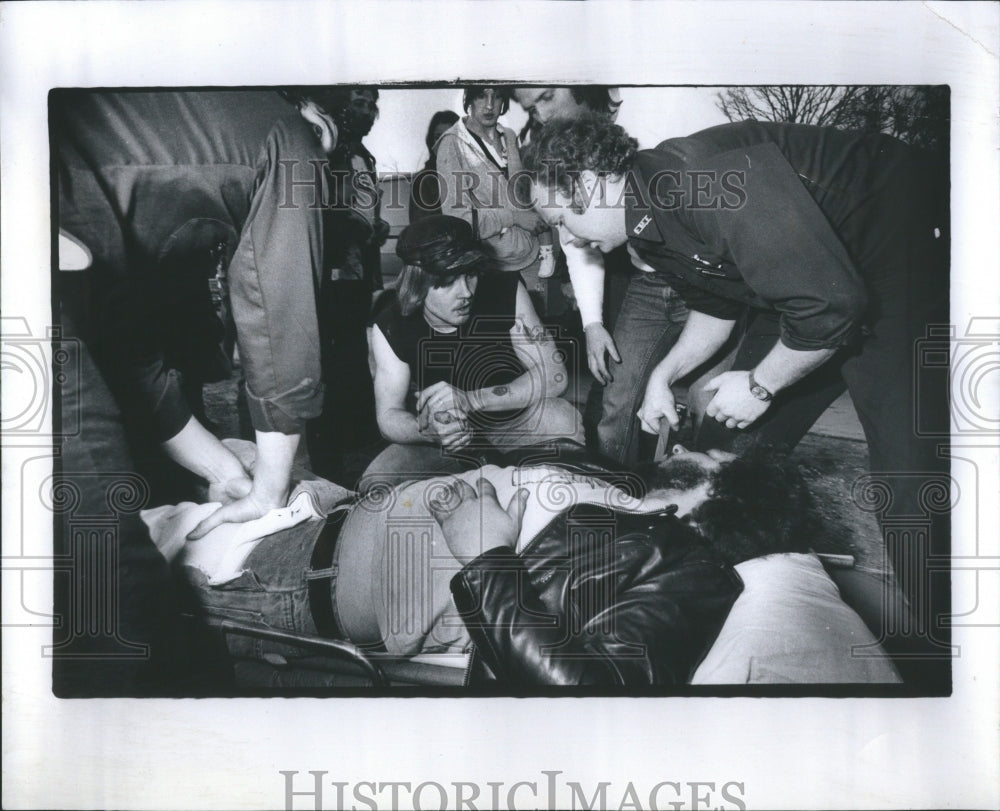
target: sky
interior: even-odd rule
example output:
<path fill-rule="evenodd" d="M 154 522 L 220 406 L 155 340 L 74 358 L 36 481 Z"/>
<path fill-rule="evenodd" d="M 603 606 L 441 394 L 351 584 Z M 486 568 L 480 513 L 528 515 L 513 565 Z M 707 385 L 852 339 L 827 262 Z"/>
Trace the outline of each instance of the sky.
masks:
<path fill-rule="evenodd" d="M 431 116 L 438 110 L 450 109 L 461 115 L 462 90 L 456 88 L 380 89 L 379 107 L 380 115 L 364 144 L 376 156 L 378 172 L 382 173 L 415 171 L 422 167 L 428 156 L 424 139 Z M 650 148 L 666 138 L 686 135 L 728 121 L 715 105 L 719 87 L 623 87 L 621 91 L 623 103 L 617 120 L 629 133 L 638 139 L 641 148 Z M 512 103 L 509 111 L 500 122 L 518 132 L 525 122 L 526 116 L 517 103 Z"/>

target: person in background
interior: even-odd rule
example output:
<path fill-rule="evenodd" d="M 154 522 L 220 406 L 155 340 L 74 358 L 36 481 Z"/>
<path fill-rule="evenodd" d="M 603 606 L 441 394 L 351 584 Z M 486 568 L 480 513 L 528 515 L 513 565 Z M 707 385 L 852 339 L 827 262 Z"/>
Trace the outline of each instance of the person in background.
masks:
<path fill-rule="evenodd" d="M 438 181 L 436 156 L 437 144 L 443 134 L 459 120 L 458 114 L 450 110 L 442 110 L 435 113 L 430 120 L 425 140 L 429 156 L 423 168 L 412 178 L 410 190 L 409 220 L 411 224 L 424 217 L 441 213 L 440 186 Z"/>
<path fill-rule="evenodd" d="M 617 323 L 632 282 L 641 285 L 645 277 L 636 277 L 636 262 L 623 245 L 604 253 L 575 238 L 563 229 L 559 233 L 573 295 L 579 310 L 586 343 L 588 368 L 596 381 L 589 395 L 584 417 L 588 432 L 588 442 L 609 458 L 627 466 L 634 466 L 642 456 L 648 456 L 655 442 L 642 443 L 635 415 L 642 389 L 652 369 L 676 339 L 687 313 L 682 299 L 667 286 L 653 307 L 628 306 L 616 340 Z M 618 87 L 586 85 L 571 87 L 518 87 L 513 96 L 530 116 L 522 137 L 530 130 L 536 135 L 545 122 L 574 119 L 589 114 L 605 115 L 614 123 L 623 102 Z M 695 423 L 699 422 L 707 401 L 698 395 L 707 377 L 693 382 L 688 392 L 688 402 Z M 623 355 L 618 349 L 619 342 L 629 348 Z"/>
<path fill-rule="evenodd" d="M 324 378 L 332 382 L 326 389 L 322 414 L 309 424 L 308 441 L 310 463 L 315 474 L 352 487 L 380 437 L 374 417 L 374 392 L 368 364 L 367 328 L 373 295 L 383 289 L 380 249 L 388 237 L 389 226 L 381 217 L 375 158 L 363 143 L 378 116 L 378 90 L 370 87 L 339 86 L 313 90 L 310 94 L 322 113 L 333 118 L 340 135 L 327 154 L 326 169 L 331 194 L 323 212 L 324 235 L 323 278 L 320 290 L 320 324 L 323 346 Z"/>
<path fill-rule="evenodd" d="M 636 270 L 625 246 L 619 246 L 605 253 L 574 238 L 564 229 L 556 229 L 585 337 L 588 367 L 595 381 L 589 395 L 584 415 L 589 443 L 609 458 L 630 467 L 638 462 L 641 455 L 634 415 L 645 379 L 676 337 L 686 313 L 678 297 L 665 290 L 663 306 L 643 313 L 630 307 L 619 337 L 628 348 L 623 357 L 612 337 L 628 289 Z M 588 114 L 604 115 L 615 122 L 622 103 L 619 88 L 600 85 L 582 85 L 567 87 L 515 87 L 512 95 L 530 117 L 520 136 L 525 141 L 537 135 L 546 122 L 575 119 Z"/>
<path fill-rule="evenodd" d="M 468 114 L 445 132 L 438 143 L 437 157 L 443 214 L 462 218 L 472 225 L 494 267 L 505 272 L 519 272 L 529 291 L 538 297 L 543 308 L 548 299 L 548 284 L 538 280 L 550 277 L 554 271 L 554 260 L 549 227 L 532 208 L 527 180 L 523 175 L 516 137 L 512 130 L 499 124 L 499 119 L 509 109 L 509 92 L 505 88 L 494 86 L 472 86 L 463 90 L 463 108 Z M 547 243 L 542 251 L 539 235 L 543 235 Z"/>
<path fill-rule="evenodd" d="M 440 215 L 425 218 L 403 230 L 396 251 L 405 264 L 397 289 L 376 318 L 372 332 L 377 420 L 383 436 L 392 444 L 375 459 L 364 474 L 361 491 L 442 472 L 455 472 L 478 460 L 477 452 L 531 445 L 566 437 L 582 442 L 579 412 L 561 396 L 568 383 L 562 355 L 541 323 L 525 287 L 517 274 L 496 272 L 473 236 L 471 226 L 459 218 Z"/>

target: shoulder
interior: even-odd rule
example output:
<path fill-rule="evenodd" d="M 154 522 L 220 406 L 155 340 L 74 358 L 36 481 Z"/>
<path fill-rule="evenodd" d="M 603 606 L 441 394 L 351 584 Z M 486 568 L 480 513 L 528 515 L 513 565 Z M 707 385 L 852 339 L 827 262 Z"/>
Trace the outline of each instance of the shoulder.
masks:
<path fill-rule="evenodd" d="M 310 126 L 293 108 L 290 113 L 286 112 L 275 119 L 267 137 L 268 143 L 283 158 L 316 161 L 325 163 L 327 158 L 318 139 Z"/>
<path fill-rule="evenodd" d="M 402 318 L 397 291 L 391 287 L 379 297 L 372 319 L 372 324 L 379 327 L 388 340 L 390 331 L 394 331 L 397 324 Z"/>
<path fill-rule="evenodd" d="M 441 148 L 454 149 L 462 139 L 466 132 L 464 123 L 460 120 L 443 133 L 438 142 L 437 149 L 438 160 L 440 160 Z"/>

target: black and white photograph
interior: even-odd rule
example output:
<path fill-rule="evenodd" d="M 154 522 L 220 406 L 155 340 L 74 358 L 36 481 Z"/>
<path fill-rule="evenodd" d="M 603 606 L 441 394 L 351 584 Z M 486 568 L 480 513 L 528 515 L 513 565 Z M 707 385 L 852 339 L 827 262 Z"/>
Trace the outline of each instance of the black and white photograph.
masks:
<path fill-rule="evenodd" d="M 462 3 L 387 3 L 368 17 L 362 5 L 204 3 L 196 32 L 172 53 L 168 34 L 199 18 L 192 4 L 96 3 L 4 8 L 3 38 L 49 29 L 44 54 L 70 42 L 41 76 L 28 75 L 23 41 L 4 58 L 3 250 L 5 808 L 538 808 L 992 807 L 997 800 L 997 412 L 1000 407 L 996 124 L 998 8 L 990 4 Z M 755 60 L 782 52 L 781 14 L 801 40 L 767 69 Z M 712 56 L 712 15 L 721 33 L 749 38 Z M 101 18 L 109 24 L 108 48 L 78 38 Z M 849 35 L 864 10 L 884 20 Z M 253 9 L 271 19 L 232 21 L 233 12 Z"/>

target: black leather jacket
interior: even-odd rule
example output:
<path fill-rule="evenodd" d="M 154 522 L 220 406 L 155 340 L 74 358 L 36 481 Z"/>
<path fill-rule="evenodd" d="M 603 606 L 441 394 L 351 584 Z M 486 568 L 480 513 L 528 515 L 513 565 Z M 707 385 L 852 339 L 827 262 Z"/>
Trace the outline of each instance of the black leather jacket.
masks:
<path fill-rule="evenodd" d="M 476 655 L 504 687 L 548 685 L 605 687 L 624 686 L 673 686 L 686 684 L 713 642 L 743 586 L 736 572 L 717 557 L 696 532 L 668 513 L 637 515 L 582 504 L 559 515 L 519 555 L 505 546 L 490 550 L 469 563 L 450 581 L 454 600 L 477 647 Z M 471 674 L 483 669 L 474 665 Z"/>

